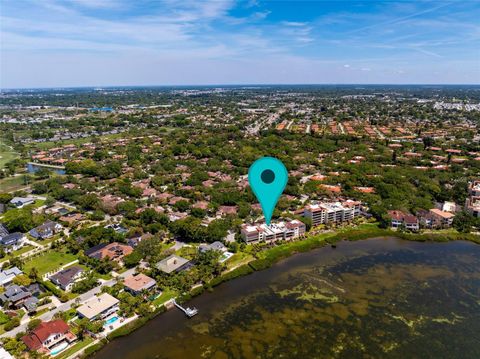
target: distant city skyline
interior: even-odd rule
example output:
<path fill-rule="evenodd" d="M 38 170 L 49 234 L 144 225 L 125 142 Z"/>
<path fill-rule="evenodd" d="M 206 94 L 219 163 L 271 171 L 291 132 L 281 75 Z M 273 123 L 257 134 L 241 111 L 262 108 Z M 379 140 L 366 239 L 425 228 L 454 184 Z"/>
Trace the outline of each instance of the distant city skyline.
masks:
<path fill-rule="evenodd" d="M 211 0 L 200 1 L 146 0 L 135 1 L 113 0 L 0 0 L 0 88 L 9 88 L 208 85 L 313 84 L 480 84 L 480 1 L 271 1 L 244 1 L 240 2 Z"/>

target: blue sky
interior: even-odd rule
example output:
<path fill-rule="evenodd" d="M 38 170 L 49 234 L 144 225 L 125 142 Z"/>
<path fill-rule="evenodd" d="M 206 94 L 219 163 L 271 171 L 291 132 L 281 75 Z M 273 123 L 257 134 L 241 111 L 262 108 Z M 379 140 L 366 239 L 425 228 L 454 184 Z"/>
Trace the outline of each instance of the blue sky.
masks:
<path fill-rule="evenodd" d="M 309 83 L 480 83 L 480 1 L 289 1 L 147 0 L 0 0 L 1 62 L 0 84 L 2 88 L 88 86 L 213 84 Z"/>

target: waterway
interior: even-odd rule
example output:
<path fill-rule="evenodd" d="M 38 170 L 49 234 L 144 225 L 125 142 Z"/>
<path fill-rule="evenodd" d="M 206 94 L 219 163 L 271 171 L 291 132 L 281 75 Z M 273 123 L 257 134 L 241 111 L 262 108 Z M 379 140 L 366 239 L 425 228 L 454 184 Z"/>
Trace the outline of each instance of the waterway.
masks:
<path fill-rule="evenodd" d="M 66 172 L 64 168 L 65 167 L 57 166 L 43 165 L 31 163 L 27 163 L 27 172 L 30 173 L 34 173 L 40 170 L 41 169 L 45 169 L 54 172 L 63 176 Z"/>
<path fill-rule="evenodd" d="M 293 256 L 276 264 L 270 268 L 226 283 L 186 303 L 199 309 L 199 314 L 190 320 L 176 308 L 159 316 L 128 336 L 112 341 L 93 357 L 97 359 L 125 358 L 130 359 L 170 358 L 174 359 L 197 358 L 445 358 L 480 358 L 480 245 L 462 241 L 443 243 L 424 243 L 382 238 L 351 242 L 340 242 L 337 248 L 326 247 Z"/>

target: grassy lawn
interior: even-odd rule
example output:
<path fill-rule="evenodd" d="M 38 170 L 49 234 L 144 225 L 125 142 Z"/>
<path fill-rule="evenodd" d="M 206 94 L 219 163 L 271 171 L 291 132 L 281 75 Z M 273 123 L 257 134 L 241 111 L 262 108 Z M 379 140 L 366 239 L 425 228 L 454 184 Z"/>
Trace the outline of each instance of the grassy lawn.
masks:
<path fill-rule="evenodd" d="M 110 273 L 104 274 L 96 273 L 98 278 L 101 279 L 105 280 L 109 280 L 113 278 L 113 277 Z M 92 269 L 85 266 L 81 266 L 83 267 L 87 269 L 87 270 L 91 270 Z"/>
<path fill-rule="evenodd" d="M 158 306 L 171 299 L 177 296 L 178 294 L 178 292 L 174 290 L 170 289 L 165 289 L 160 296 L 152 301 L 152 303 L 154 306 Z"/>
<path fill-rule="evenodd" d="M 67 358 L 76 352 L 84 348 L 93 342 L 93 338 L 88 337 L 83 340 L 74 344 L 74 345 L 69 348 L 61 353 L 57 356 L 54 358 L 63 359 Z"/>
<path fill-rule="evenodd" d="M 8 177 L 0 180 L 0 186 L 1 190 L 0 192 L 9 192 L 18 190 L 25 187 L 24 180 L 23 176 L 16 176 L 14 177 Z"/>
<path fill-rule="evenodd" d="M 30 273 L 31 268 L 35 267 L 40 275 L 43 275 L 48 272 L 55 270 L 61 266 L 71 262 L 79 258 L 72 254 L 53 251 L 49 251 L 44 254 L 29 261 L 25 263 L 24 270 L 25 273 Z"/>
<path fill-rule="evenodd" d="M 0 140 L 0 169 L 3 169 L 6 163 L 14 159 L 19 157 L 19 154 L 16 152 L 11 148 L 5 144 Z"/>
<path fill-rule="evenodd" d="M 49 311 L 49 309 L 47 308 L 45 308 L 41 310 L 36 312 L 36 314 L 32 317 L 35 318 L 36 318 Z"/>
<path fill-rule="evenodd" d="M 185 246 L 178 250 L 175 254 L 181 257 L 188 259 L 193 259 L 196 255 L 198 251 L 198 247 L 193 245 L 191 246 Z"/>
<path fill-rule="evenodd" d="M 236 253 L 229 259 L 225 262 L 227 266 L 227 268 L 232 268 L 239 265 L 249 262 L 250 260 L 254 259 L 254 256 L 248 253 L 241 252 L 237 252 L 239 253 Z"/>
<path fill-rule="evenodd" d="M 6 256 L 4 258 L 0 259 L 0 263 L 20 255 L 34 249 L 34 247 L 30 245 L 25 245 L 20 249 L 11 253 L 10 253 Z"/>
<path fill-rule="evenodd" d="M 4 333 L 5 332 L 4 328 L 4 324 L 8 322 L 9 321 L 9 317 L 2 311 L 0 311 L 0 334 Z"/>

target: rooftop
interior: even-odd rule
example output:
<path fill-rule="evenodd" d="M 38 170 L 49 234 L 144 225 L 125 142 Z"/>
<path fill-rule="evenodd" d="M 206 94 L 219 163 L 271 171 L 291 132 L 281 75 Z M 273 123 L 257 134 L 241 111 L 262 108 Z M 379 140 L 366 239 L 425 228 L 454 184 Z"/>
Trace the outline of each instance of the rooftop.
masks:
<path fill-rule="evenodd" d="M 88 300 L 81 306 L 76 311 L 86 318 L 91 319 L 95 317 L 99 314 L 112 307 L 119 303 L 119 300 L 107 293 L 100 294 L 100 296 L 91 298 Z"/>
<path fill-rule="evenodd" d="M 132 275 L 130 276 L 125 278 L 124 283 L 125 287 L 126 287 L 136 292 L 149 289 L 156 285 L 156 281 L 152 278 L 142 273 L 138 273 L 140 274 Z"/>
<path fill-rule="evenodd" d="M 186 264 L 189 263 L 189 260 L 173 254 L 168 257 L 164 259 L 157 263 L 156 267 L 160 270 L 166 273 L 170 273 L 174 271 L 179 269 Z"/>

